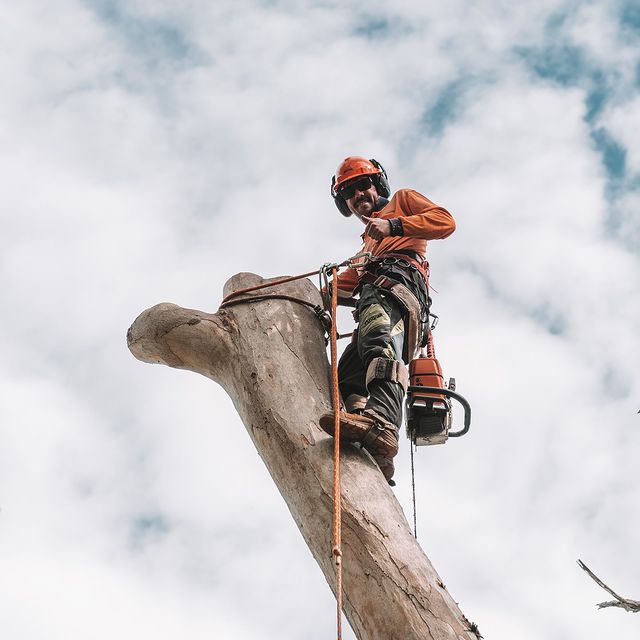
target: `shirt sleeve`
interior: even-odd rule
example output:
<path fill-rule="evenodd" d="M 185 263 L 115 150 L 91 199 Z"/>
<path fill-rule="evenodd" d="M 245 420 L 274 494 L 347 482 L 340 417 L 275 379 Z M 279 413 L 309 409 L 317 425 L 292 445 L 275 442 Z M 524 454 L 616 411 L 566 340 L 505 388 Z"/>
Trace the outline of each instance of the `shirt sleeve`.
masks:
<path fill-rule="evenodd" d="M 452 215 L 444 208 L 434 203 L 421 194 L 413 190 L 407 189 L 397 193 L 400 207 L 404 214 L 402 220 L 403 236 L 420 238 L 425 240 L 444 239 L 455 231 L 456 225 Z"/>

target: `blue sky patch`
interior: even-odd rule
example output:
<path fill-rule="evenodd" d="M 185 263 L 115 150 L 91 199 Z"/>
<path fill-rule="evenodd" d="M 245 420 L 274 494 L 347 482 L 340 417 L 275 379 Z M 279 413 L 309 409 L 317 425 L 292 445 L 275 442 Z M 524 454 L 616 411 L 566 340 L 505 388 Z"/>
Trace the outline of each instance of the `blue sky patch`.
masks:
<path fill-rule="evenodd" d="M 533 311 L 532 316 L 538 325 L 544 326 L 549 333 L 555 336 L 559 336 L 565 333 L 567 328 L 566 319 L 551 307 L 551 305 L 547 303 L 537 308 Z"/>
<path fill-rule="evenodd" d="M 614 180 L 620 180 L 624 177 L 626 166 L 626 157 L 627 153 L 626 149 L 613 139 L 604 128 L 597 128 L 592 133 L 592 138 L 596 147 L 601 154 L 604 165 L 610 178 Z"/>
<path fill-rule="evenodd" d="M 429 135 L 438 135 L 442 134 L 447 125 L 455 119 L 459 111 L 461 99 L 464 93 L 465 82 L 462 78 L 445 86 L 432 103 L 425 111 L 421 119 L 421 125 L 425 128 Z"/>
<path fill-rule="evenodd" d="M 547 38 L 550 43 L 548 47 L 520 48 L 516 51 L 526 66 L 539 78 L 564 87 L 578 87 L 586 92 L 584 120 L 591 126 L 590 134 L 594 148 L 598 151 L 608 179 L 605 194 L 609 202 L 614 202 L 621 194 L 629 189 L 629 179 L 627 163 L 627 151 L 624 145 L 614 138 L 599 122 L 599 118 L 608 105 L 620 98 L 620 71 L 615 68 L 601 68 L 588 59 L 586 52 L 576 46 L 562 43 L 564 37 L 561 31 L 567 17 L 559 18 L 547 24 Z M 621 18 L 624 23 L 634 26 L 640 25 L 640 5 L 626 5 Z M 609 232 L 616 234 L 620 226 L 613 212 L 610 212 L 606 225 Z M 636 86 L 640 86 L 640 64 L 636 72 Z"/>
<path fill-rule="evenodd" d="M 359 14 L 354 17 L 355 26 L 352 33 L 357 37 L 364 38 L 370 41 L 382 40 L 391 36 L 406 35 L 414 33 L 417 28 L 415 24 L 399 17 L 395 16 L 388 18 L 377 15 L 368 14 L 360 15 Z"/>
<path fill-rule="evenodd" d="M 160 514 L 148 514 L 133 519 L 130 532 L 132 544 L 136 547 L 140 547 L 149 542 L 157 539 L 165 535 L 169 532 L 170 528 L 169 524 L 165 518 Z"/>
<path fill-rule="evenodd" d="M 390 23 L 387 19 L 374 16 L 365 16 L 359 21 L 359 25 L 355 29 L 353 34 L 370 39 L 378 39 L 387 36 L 391 30 Z"/>
<path fill-rule="evenodd" d="M 577 83 L 579 79 L 583 77 L 586 69 L 586 64 L 583 52 L 577 47 L 564 44 L 558 44 L 547 48 L 540 48 L 520 47 L 516 48 L 516 53 L 520 55 L 528 67 L 543 79 L 548 79 L 563 85 L 571 86 Z"/>
<path fill-rule="evenodd" d="M 535 324 L 554 336 L 563 336 L 567 331 L 568 327 L 566 317 L 555 309 L 550 302 L 542 302 L 534 307 L 526 301 L 520 298 L 507 293 L 501 289 L 495 278 L 471 259 L 465 259 L 458 264 L 460 268 L 475 275 L 484 285 L 487 296 L 500 302 L 520 315 L 531 319 Z"/>
<path fill-rule="evenodd" d="M 606 105 L 607 100 L 612 90 L 614 71 L 608 74 L 602 70 L 595 67 L 590 67 L 586 60 L 584 52 L 577 47 L 565 45 L 555 45 L 549 48 L 540 49 L 526 48 L 518 48 L 517 52 L 523 60 L 528 68 L 541 78 L 567 87 L 582 86 L 587 92 L 587 97 L 585 102 L 587 110 L 586 119 L 591 124 Z"/>
<path fill-rule="evenodd" d="M 632 29 L 640 31 L 640 4 L 638 4 L 637 0 L 630 0 L 623 4 L 621 16 L 621 23 L 623 26 L 632 28 Z"/>
<path fill-rule="evenodd" d="M 597 115 L 601 112 L 604 107 L 610 92 L 609 84 L 604 73 L 598 70 L 590 73 L 590 83 L 591 87 L 587 94 L 586 103 L 587 110 L 586 119 L 589 122 L 593 122 Z"/>
<path fill-rule="evenodd" d="M 166 532 L 169 528 L 168 524 L 161 514 L 149 515 L 141 516 L 135 519 L 133 525 L 135 530 L 143 532 Z"/>
<path fill-rule="evenodd" d="M 107 25 L 112 27 L 138 57 L 143 58 L 147 64 L 154 67 L 161 63 L 175 63 L 193 62 L 199 58 L 200 54 L 176 25 L 153 18 L 144 18 L 128 13 L 126 7 L 117 2 L 110 0 L 94 0 L 90 4 Z"/>

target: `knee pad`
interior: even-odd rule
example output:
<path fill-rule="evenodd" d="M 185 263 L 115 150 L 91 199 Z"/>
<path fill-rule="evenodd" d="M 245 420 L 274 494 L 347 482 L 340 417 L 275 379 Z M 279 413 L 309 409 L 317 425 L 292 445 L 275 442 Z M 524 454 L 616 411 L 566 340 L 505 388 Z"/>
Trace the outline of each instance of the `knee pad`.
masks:
<path fill-rule="evenodd" d="M 385 380 L 395 382 L 401 385 L 405 393 L 409 383 L 407 369 L 403 362 L 396 360 L 392 360 L 387 358 L 377 357 L 372 360 L 367 368 L 366 377 L 366 383 L 367 389 L 373 380 Z"/>

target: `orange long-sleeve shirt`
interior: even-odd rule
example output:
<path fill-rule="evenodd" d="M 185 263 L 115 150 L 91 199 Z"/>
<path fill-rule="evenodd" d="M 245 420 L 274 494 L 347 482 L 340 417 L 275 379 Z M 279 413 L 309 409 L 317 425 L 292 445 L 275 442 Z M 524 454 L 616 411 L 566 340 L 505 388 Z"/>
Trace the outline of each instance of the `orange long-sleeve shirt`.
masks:
<path fill-rule="evenodd" d="M 378 242 L 367 235 L 362 234 L 363 244 L 359 252 L 368 252 L 378 257 L 386 253 L 402 250 L 412 250 L 425 257 L 428 240 L 443 239 L 452 234 L 456 227 L 454 219 L 448 211 L 414 190 L 402 189 L 395 193 L 387 205 L 380 210 L 372 213 L 370 217 L 386 219 L 402 217 L 403 236 L 389 236 Z M 355 269 L 351 268 L 338 275 L 338 296 L 343 297 L 351 297 L 359 283 L 360 273 Z"/>

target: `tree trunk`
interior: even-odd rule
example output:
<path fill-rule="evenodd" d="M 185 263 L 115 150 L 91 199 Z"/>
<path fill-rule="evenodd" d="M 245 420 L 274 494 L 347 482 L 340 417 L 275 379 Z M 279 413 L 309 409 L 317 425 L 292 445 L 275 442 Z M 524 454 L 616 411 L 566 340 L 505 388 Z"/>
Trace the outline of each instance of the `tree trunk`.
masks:
<path fill-rule="evenodd" d="M 298 527 L 335 594 L 335 568 L 331 551 L 332 524 L 333 440 L 318 427 L 319 416 L 330 407 L 330 374 L 321 324 L 308 306 L 278 299 L 236 305 L 211 314 L 162 302 L 139 315 L 127 333 L 128 346 L 135 357 L 145 362 L 163 364 L 200 373 L 220 384 L 232 399 L 256 447 L 286 503 Z M 344 612 L 359 640 L 397 640 L 454 639 L 475 640 L 476 636 L 412 534 L 401 507 L 372 458 L 354 445 L 343 445 L 341 461 L 342 497 Z M 263 291 L 294 296 L 320 304 L 319 293 L 309 280 L 299 280 Z M 266 281 L 253 274 L 242 273 L 233 277 L 225 286 L 225 294 Z"/>

